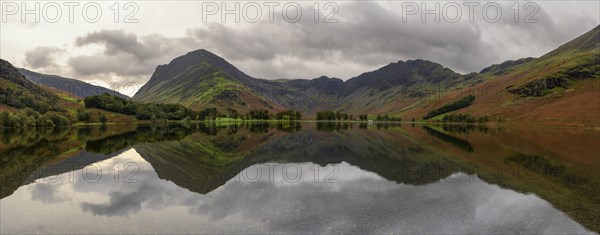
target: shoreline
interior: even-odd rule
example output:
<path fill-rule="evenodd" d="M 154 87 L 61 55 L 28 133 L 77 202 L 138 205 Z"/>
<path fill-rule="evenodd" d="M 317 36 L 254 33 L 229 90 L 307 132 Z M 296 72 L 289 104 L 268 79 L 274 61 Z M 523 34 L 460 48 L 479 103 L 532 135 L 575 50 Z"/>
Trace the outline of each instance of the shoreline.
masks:
<path fill-rule="evenodd" d="M 212 121 L 208 120 L 203 121 L 193 120 L 188 121 L 176 120 L 168 120 L 166 121 L 157 122 L 147 121 L 143 121 L 124 123 L 107 122 L 105 123 L 80 123 L 80 122 L 64 126 L 57 126 L 35 127 L 33 128 L 62 127 L 79 127 L 92 126 L 115 125 L 154 125 L 177 124 L 183 124 L 187 123 L 192 124 L 204 123 L 225 124 L 242 124 L 247 123 L 251 124 L 258 123 L 315 123 L 313 124 L 322 123 L 352 123 L 372 125 L 381 124 L 407 124 L 411 125 L 415 124 L 424 125 L 430 125 L 434 126 L 439 125 L 470 126 L 494 127 L 498 128 L 507 127 L 522 127 L 545 128 L 577 129 L 585 129 L 589 130 L 600 131 L 600 126 L 570 125 L 561 125 L 545 124 L 541 123 L 537 124 L 515 123 L 498 123 L 494 124 L 484 123 L 466 123 L 444 122 L 423 122 L 401 121 L 351 121 L 349 120 L 345 121 L 313 120 L 255 120 L 233 121 L 228 120 L 226 121 L 220 121 L 216 120 Z M 4 127 L 0 126 L 0 129 L 24 129 L 22 128 Z"/>

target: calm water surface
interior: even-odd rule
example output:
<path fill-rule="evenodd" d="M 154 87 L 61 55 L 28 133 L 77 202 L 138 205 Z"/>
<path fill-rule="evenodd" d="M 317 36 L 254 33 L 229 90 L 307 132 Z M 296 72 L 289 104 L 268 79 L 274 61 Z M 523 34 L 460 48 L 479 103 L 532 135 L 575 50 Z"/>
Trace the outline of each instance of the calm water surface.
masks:
<path fill-rule="evenodd" d="M 208 125 L 127 127 L 120 126 L 43 129 L 23 131 L 5 130 L 0 137 L 2 187 L 0 193 L 0 233 L 91 233 L 341 233 L 502 233 L 597 234 L 600 229 L 600 133 L 594 130 L 523 128 L 488 128 L 469 126 L 442 126 L 331 124 L 302 123 L 293 125 L 260 124 L 237 126 L 212 126 Z"/>

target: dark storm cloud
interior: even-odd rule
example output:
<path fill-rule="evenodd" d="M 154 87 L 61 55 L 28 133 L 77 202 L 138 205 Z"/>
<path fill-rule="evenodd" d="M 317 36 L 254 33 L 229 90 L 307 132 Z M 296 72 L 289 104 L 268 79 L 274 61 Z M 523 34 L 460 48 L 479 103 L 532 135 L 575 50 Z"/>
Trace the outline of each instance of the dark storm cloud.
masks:
<path fill-rule="evenodd" d="M 533 195 L 524 195 L 489 184 L 478 179 L 474 182 L 446 180 L 423 186 L 401 185 L 379 179 L 361 177 L 353 180 L 344 179 L 328 188 L 313 182 L 302 182 L 294 184 L 279 185 L 265 182 L 253 183 L 230 183 L 215 191 L 192 212 L 207 215 L 216 222 L 235 216 L 247 218 L 246 224 L 252 222 L 270 233 L 395 233 L 405 231 L 428 234 L 465 233 L 509 233 L 513 231 L 527 231 L 533 233 L 561 233 L 571 231 L 585 232 L 583 228 L 566 217 L 546 202 Z M 541 219 L 534 221 L 528 220 L 527 216 Z"/>
<path fill-rule="evenodd" d="M 79 56 L 71 57 L 68 62 L 70 65 L 78 75 L 88 75 L 112 73 L 124 76 L 135 76 L 137 75 L 148 74 L 149 70 L 152 70 L 153 64 L 147 64 L 137 60 L 134 56 L 127 54 L 121 54 L 110 56 L 99 54 L 87 56 Z"/>
<path fill-rule="evenodd" d="M 58 55 L 64 52 L 64 50 L 60 48 L 52 47 L 37 47 L 25 53 L 26 58 L 25 59 L 25 63 L 29 68 L 34 69 L 46 68 L 49 67 L 56 66 L 55 60 Z"/>
<path fill-rule="evenodd" d="M 206 28 L 193 30 L 194 34 L 205 44 L 216 48 L 227 58 L 235 60 L 261 60 L 268 63 L 274 63 L 283 56 L 326 63 L 345 61 L 357 62 L 366 66 L 382 65 L 402 59 L 422 58 L 431 60 L 459 70 L 469 71 L 479 69 L 498 56 L 488 51 L 491 46 L 482 39 L 481 28 L 468 24 L 441 23 L 437 24 L 409 23 L 402 23 L 402 19 L 395 9 L 388 9 L 375 2 L 352 2 L 341 6 L 340 23 L 314 23 L 312 18 L 307 17 L 295 24 L 284 23 L 254 24 L 242 29 L 235 29 L 219 24 L 212 24 Z"/>
<path fill-rule="evenodd" d="M 75 42 L 75 46 L 82 46 L 90 44 L 103 44 L 105 47 L 105 55 L 116 55 L 122 53 L 133 55 L 140 61 L 154 58 L 160 55 L 164 50 L 162 42 L 152 39 L 154 36 L 149 37 L 143 41 L 139 40 L 137 35 L 131 33 L 127 33 L 121 30 L 103 30 L 91 33 L 90 33 L 82 37 L 78 37 Z"/>
<path fill-rule="evenodd" d="M 150 172 L 143 172 L 139 177 L 141 184 L 125 185 L 108 193 L 109 202 L 97 203 L 81 203 L 82 211 L 101 216 L 130 216 L 142 212 L 146 209 L 162 209 L 177 206 L 186 206 L 190 215 L 202 216 L 194 220 L 200 223 L 208 223 L 203 227 L 209 231 L 216 229 L 236 233 L 241 231 L 252 232 L 249 227 L 265 233 L 328 233 L 337 232 L 360 233 L 391 233 L 399 231 L 411 231 L 421 233 L 509 233 L 513 231 L 528 231 L 532 233 L 550 233 L 585 232 L 584 228 L 574 222 L 537 196 L 520 194 L 485 182 L 476 177 L 460 173 L 431 184 L 419 186 L 395 183 L 342 162 L 339 172 L 339 182 L 332 184 L 315 183 L 309 174 L 302 175 L 303 179 L 295 183 L 286 183 L 276 174 L 273 181 L 268 180 L 269 176 L 264 176 L 260 182 L 236 182 L 233 178 L 224 185 L 206 195 L 196 194 L 162 180 Z M 311 164 L 296 164 L 305 172 L 309 172 Z M 109 179 L 99 183 L 114 185 Z M 527 217 L 540 218 L 534 222 Z"/>
<path fill-rule="evenodd" d="M 76 39 L 75 45 L 79 47 L 83 47 L 87 45 L 96 44 L 104 46 L 104 52 L 90 55 L 78 56 L 71 57 L 67 62 L 76 74 L 86 76 L 102 74 L 113 74 L 118 76 L 131 77 L 149 76 L 157 65 L 164 63 L 165 59 L 185 52 L 185 49 L 180 49 L 192 42 L 189 38 L 174 39 L 155 34 L 144 36 L 140 36 L 120 30 L 102 30 L 87 34 Z"/>
<path fill-rule="evenodd" d="M 38 201 L 45 203 L 51 203 L 55 202 L 60 201 L 56 194 L 57 194 L 57 189 L 50 184 L 44 183 L 38 183 L 33 186 L 31 192 L 32 199 Z"/>
<path fill-rule="evenodd" d="M 149 197 L 156 197 L 156 187 L 148 184 L 143 184 L 133 192 L 124 192 L 114 191 L 109 193 L 108 195 L 110 199 L 108 203 L 102 203 L 98 204 L 85 202 L 81 204 L 81 207 L 84 212 L 90 212 L 95 215 L 104 216 L 126 216 L 130 214 L 140 212 L 143 202 L 147 201 Z"/>
<path fill-rule="evenodd" d="M 253 24 L 243 28 L 232 27 L 217 23 L 213 23 L 204 28 L 197 29 L 190 31 L 206 46 L 214 49 L 226 58 L 243 64 L 248 61 L 260 61 L 273 69 L 263 68 L 256 72 L 269 78 L 278 78 L 295 70 L 299 67 L 308 71 L 315 70 L 300 62 L 309 61 L 311 65 L 320 64 L 338 65 L 338 71 L 345 70 L 344 63 L 350 62 L 363 69 L 379 67 L 391 62 L 409 59 L 427 59 L 463 73 L 477 71 L 492 64 L 506 60 L 532 56 L 537 57 L 581 34 L 581 28 L 573 27 L 573 24 L 586 25 L 590 30 L 597 22 L 588 16 L 574 16 L 569 20 L 561 20 L 564 16 L 551 16 L 543 6 L 539 6 L 536 16 L 540 23 L 523 23 L 523 12 L 519 23 L 515 23 L 508 3 L 501 3 L 501 7 L 504 11 L 500 20 L 494 23 L 487 22 L 481 13 L 482 3 L 474 15 L 476 20 L 472 23 L 464 22 L 452 23 L 443 20 L 439 23 L 434 23 L 432 16 L 427 23 L 421 23 L 418 15 L 403 24 L 400 6 L 391 7 L 369 1 L 340 3 L 339 23 L 314 23 L 311 15 L 305 15 L 299 23 L 291 24 L 283 21 Z M 279 71 L 288 67 L 287 71 Z M 338 74 L 323 74 L 333 76 Z"/>
<path fill-rule="evenodd" d="M 195 231 L 199 228 L 206 232 L 239 233 L 391 233 L 401 231 L 411 231 L 421 233 L 509 233 L 513 231 L 526 231 L 530 233 L 587 233 L 585 229 L 543 200 L 534 195 L 526 195 L 489 184 L 475 176 L 463 175 L 454 175 L 431 184 L 419 185 L 398 184 L 345 163 L 339 164 L 338 183 L 315 183 L 312 174 L 302 174 L 300 182 L 292 183 L 282 180 L 283 175 L 275 174 L 272 181 L 270 175 L 263 175 L 259 182 L 231 179 L 222 186 L 205 195 L 196 194 L 165 179 L 161 179 L 147 163 L 138 162 L 141 170 L 134 176 L 138 183 L 115 183 L 112 177 L 105 177 L 94 183 L 86 181 L 79 176 L 71 187 L 76 194 L 91 193 L 104 196 L 101 200 L 85 198 L 79 205 L 82 211 L 97 216 L 139 218 L 153 218 L 147 209 L 155 210 L 166 214 L 181 207 L 187 208 L 188 215 L 180 214 L 178 218 L 164 217 L 164 223 L 179 223 L 177 227 L 163 228 L 174 233 L 185 231 Z M 54 194 L 60 185 L 45 183 L 45 187 L 37 187 L 31 191 L 32 195 L 45 193 Z M 314 165 L 307 163 L 297 163 L 303 172 L 309 172 Z M 57 203 L 73 203 L 71 198 L 58 198 Z M 140 228 L 142 233 L 151 228 Z M 119 223 L 116 227 L 128 225 Z M 258 169 L 266 169 L 264 165 Z"/>
<path fill-rule="evenodd" d="M 289 78 L 313 78 L 321 75 L 334 76 L 346 79 L 399 60 L 424 59 L 439 63 L 461 73 L 476 72 L 487 66 L 507 60 L 540 56 L 596 26 L 598 21 L 591 16 L 575 14 L 567 11 L 563 14 L 550 14 L 548 4 L 538 6 L 537 23 L 523 23 L 521 14 L 521 22 L 515 23 L 510 11 L 511 3 L 499 3 L 504 12 L 499 22 L 489 23 L 482 18 L 481 8 L 484 3 L 480 4 L 473 23 L 461 21 L 457 23 L 444 22 L 434 23 L 431 17 L 427 23 L 421 23 L 419 14 L 411 18 L 407 23 L 403 23 L 400 4 L 388 4 L 384 2 L 355 1 L 339 3 L 338 23 L 315 23 L 310 11 L 306 11 L 298 23 L 289 23 L 280 18 L 271 23 L 265 21 L 253 24 L 223 24 L 219 21 L 205 24 L 200 28 L 188 29 L 185 37 L 171 37 L 155 34 L 142 36 L 119 30 L 101 30 L 85 34 L 75 39 L 75 46 L 102 45 L 104 50 L 100 53 L 71 57 L 67 62 L 74 75 L 104 80 L 117 78 L 122 82 L 135 82 L 140 85 L 147 81 L 156 67 L 188 52 L 203 48 L 223 57 L 249 75 L 268 79 Z M 281 12 L 276 12 L 275 16 L 281 16 Z M 324 19 L 323 11 L 319 19 Z"/>

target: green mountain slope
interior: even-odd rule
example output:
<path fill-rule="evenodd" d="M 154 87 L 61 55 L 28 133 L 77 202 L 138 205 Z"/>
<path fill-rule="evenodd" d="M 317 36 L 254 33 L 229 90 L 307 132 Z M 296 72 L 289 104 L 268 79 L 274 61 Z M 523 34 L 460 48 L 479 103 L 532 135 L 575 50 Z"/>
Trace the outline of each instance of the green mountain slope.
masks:
<path fill-rule="evenodd" d="M 159 66 L 148 82 L 133 97 L 134 101 L 148 102 L 177 103 L 195 109 L 199 109 L 212 107 L 221 109 L 227 107 L 242 111 L 252 109 L 267 109 L 272 111 L 283 110 L 283 107 L 274 104 L 264 97 L 248 88 L 248 84 L 251 84 L 251 78 L 235 68 L 224 60 L 205 50 L 198 50 L 177 58 L 167 65 Z"/>
<path fill-rule="evenodd" d="M 451 70 L 433 62 L 418 60 L 394 63 L 377 70 L 360 75 L 345 82 L 337 78 L 321 77 L 309 80 L 296 79 L 292 80 L 267 80 L 250 77 L 219 57 L 205 50 L 197 50 L 175 59 L 166 65 L 158 66 L 148 83 L 143 86 L 132 99 L 143 102 L 155 102 L 178 103 L 194 109 L 199 109 L 209 107 L 226 107 L 244 110 L 255 108 L 262 108 L 271 110 L 294 109 L 313 115 L 316 111 L 328 109 L 337 109 L 347 106 L 366 106 L 370 103 L 382 97 L 370 95 L 364 98 L 364 94 L 387 93 L 394 95 L 411 90 L 415 87 L 426 86 L 440 86 L 447 87 L 462 81 L 462 76 Z M 407 93 L 412 97 L 425 97 L 424 93 Z"/>
<path fill-rule="evenodd" d="M 59 98 L 57 95 L 50 92 L 24 78 L 14 66 L 7 61 L 0 59 L 0 104 L 2 104 L 16 108 L 24 108 L 28 107 L 40 112 L 45 112 L 51 110 L 55 110 L 59 109 L 58 105 Z"/>
<path fill-rule="evenodd" d="M 364 73 L 356 77 L 350 79 L 344 83 L 344 92 L 337 107 L 343 111 L 353 113 L 389 113 L 409 107 L 419 101 L 430 95 L 440 90 L 444 90 L 456 85 L 465 80 L 463 76 L 439 64 L 424 60 L 410 60 L 390 64 L 374 71 Z"/>
<path fill-rule="evenodd" d="M 399 115 L 411 118 L 421 118 L 431 111 L 456 101 L 456 98 L 472 94 L 477 97 L 471 106 L 449 113 L 466 113 L 476 116 L 489 115 L 493 120 L 500 119 L 509 122 L 538 124 L 600 126 L 600 113 L 591 111 L 599 109 L 600 105 L 600 26 L 597 27 L 539 58 L 527 58 L 486 68 L 474 76 L 482 82 L 474 84 L 458 86 L 443 97 L 426 103 L 419 109 L 403 110 Z"/>

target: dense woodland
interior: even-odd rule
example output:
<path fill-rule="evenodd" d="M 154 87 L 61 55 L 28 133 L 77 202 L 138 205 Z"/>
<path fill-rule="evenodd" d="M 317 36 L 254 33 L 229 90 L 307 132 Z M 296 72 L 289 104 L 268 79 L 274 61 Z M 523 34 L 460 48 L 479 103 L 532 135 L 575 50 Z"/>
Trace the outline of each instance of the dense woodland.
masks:
<path fill-rule="evenodd" d="M 317 111 L 316 120 L 333 121 L 340 121 L 355 120 L 354 116 L 351 114 L 345 113 L 338 111 L 335 112 L 331 111 L 325 111 L 323 112 L 318 112 Z M 376 115 L 374 119 L 376 121 L 389 121 L 400 122 L 402 119 L 399 117 L 394 117 L 387 114 L 383 115 Z M 361 121 L 368 121 L 369 119 L 368 115 L 364 114 L 362 114 L 358 116 L 358 120 Z"/>
<path fill-rule="evenodd" d="M 13 127 L 17 128 L 32 127 L 63 126 L 68 125 L 72 122 L 69 119 L 59 113 L 55 112 L 47 112 L 42 114 L 30 108 L 26 108 L 17 112 L 0 112 L 0 126 L 5 127 Z"/>
<path fill-rule="evenodd" d="M 459 100 L 443 106 L 437 109 L 431 111 L 427 113 L 427 114 L 423 119 L 427 120 L 428 119 L 435 117 L 439 115 L 466 107 L 470 106 L 473 102 L 475 100 L 475 96 L 473 95 L 468 95 Z"/>
<path fill-rule="evenodd" d="M 469 114 L 446 114 L 442 119 L 443 122 L 458 123 L 483 123 L 489 121 L 489 120 L 488 116 L 485 116 L 475 117 Z"/>
<path fill-rule="evenodd" d="M 198 121 L 215 120 L 225 118 L 236 120 L 298 120 L 302 118 L 301 112 L 293 110 L 288 110 L 273 114 L 267 110 L 261 109 L 250 110 L 247 114 L 240 114 L 236 109 L 226 108 L 225 112 L 220 112 L 215 108 L 207 108 L 199 111 L 195 111 L 178 104 L 139 103 L 107 94 L 101 94 L 103 95 L 91 96 L 84 99 L 85 108 L 95 108 L 134 116 L 140 120 L 155 120 L 159 119 L 172 120 L 200 120 Z"/>
<path fill-rule="evenodd" d="M 317 112 L 316 116 L 316 120 L 326 120 L 330 121 L 339 120 L 353 120 L 353 116 L 348 114 L 349 113 L 343 113 L 339 111 L 336 112 L 332 111 L 324 111 L 322 112 Z"/>

